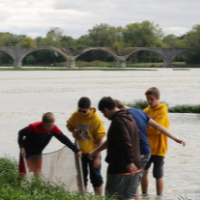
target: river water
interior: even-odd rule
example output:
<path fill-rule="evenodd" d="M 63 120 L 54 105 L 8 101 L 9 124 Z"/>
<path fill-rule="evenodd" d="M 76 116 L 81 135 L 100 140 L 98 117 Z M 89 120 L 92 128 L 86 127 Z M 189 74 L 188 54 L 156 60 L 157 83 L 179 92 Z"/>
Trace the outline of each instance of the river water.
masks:
<path fill-rule="evenodd" d="M 171 106 L 179 104 L 192 104 L 190 105 L 200 104 L 200 69 L 192 69 L 189 71 L 174 71 L 171 69 L 158 69 L 158 71 L 4 71 L 0 72 L 0 128 L 0 157 L 7 155 L 18 158 L 18 153 L 17 136 L 18 130 L 33 122 L 40 120 L 41 116 L 44 112 L 51 111 L 56 115 L 56 123 L 66 135 L 72 139 L 70 133 L 65 129 L 66 121 L 77 108 L 77 101 L 82 96 L 86 96 L 90 97 L 92 101 L 92 105 L 96 107 L 100 98 L 104 96 L 110 96 L 121 100 L 124 102 L 132 102 L 137 99 L 145 99 L 144 93 L 149 87 L 156 86 L 161 90 L 161 100 L 166 102 Z M 165 161 L 165 175 L 164 179 L 165 183 L 164 195 L 161 199 L 178 199 L 179 195 L 182 195 L 192 199 L 200 199 L 200 114 L 169 114 L 170 120 L 170 129 L 172 133 L 186 140 L 188 146 L 184 147 L 169 139 L 169 150 Z M 63 145 L 54 138 L 45 150 L 45 153 L 54 151 L 60 149 Z M 145 199 L 155 199 L 155 183 L 150 172 L 149 197 Z M 102 173 L 105 179 L 107 165 L 103 159 Z M 110 123 L 99 113 L 104 120 L 106 129 L 108 129 Z M 103 157 L 105 157 L 106 152 L 103 152 Z"/>

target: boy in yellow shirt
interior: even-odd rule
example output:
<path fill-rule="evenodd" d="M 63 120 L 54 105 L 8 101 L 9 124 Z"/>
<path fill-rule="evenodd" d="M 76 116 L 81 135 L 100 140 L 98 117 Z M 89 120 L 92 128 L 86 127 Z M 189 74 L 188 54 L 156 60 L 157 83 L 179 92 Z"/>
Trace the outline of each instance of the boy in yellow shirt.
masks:
<path fill-rule="evenodd" d="M 102 195 L 103 191 L 103 180 L 101 174 L 101 155 L 99 152 L 93 160 L 88 159 L 88 154 L 99 146 L 103 143 L 103 139 L 106 134 L 105 128 L 102 120 L 98 115 L 95 108 L 91 107 L 91 103 L 90 99 L 86 97 L 83 97 L 79 100 L 78 105 L 78 110 L 73 113 L 71 117 L 67 120 L 67 127 L 70 132 L 72 132 L 73 136 L 78 140 L 80 148 L 83 154 L 82 155 L 82 162 L 83 172 L 84 178 L 85 190 L 87 190 L 87 186 L 88 166 L 89 166 L 91 182 L 94 188 L 95 193 L 98 194 Z"/>
<path fill-rule="evenodd" d="M 162 195 L 163 191 L 163 184 L 164 186 L 163 179 L 163 171 L 164 159 L 167 152 L 168 147 L 167 136 L 149 126 L 148 126 L 147 130 L 147 134 L 149 143 L 151 150 L 151 157 L 145 169 L 142 180 L 142 183 L 141 183 L 143 195 L 148 195 L 147 190 L 148 192 L 148 175 L 149 169 L 152 163 L 154 164 L 153 171 L 153 175 L 156 180 L 156 183 L 157 195 Z M 169 129 L 169 124 L 168 109 L 166 105 L 167 104 L 159 103 L 160 96 L 160 92 L 156 87 L 152 87 L 147 90 L 145 94 L 149 105 L 144 111 L 144 112 L 159 124 L 166 128 L 167 129 Z"/>

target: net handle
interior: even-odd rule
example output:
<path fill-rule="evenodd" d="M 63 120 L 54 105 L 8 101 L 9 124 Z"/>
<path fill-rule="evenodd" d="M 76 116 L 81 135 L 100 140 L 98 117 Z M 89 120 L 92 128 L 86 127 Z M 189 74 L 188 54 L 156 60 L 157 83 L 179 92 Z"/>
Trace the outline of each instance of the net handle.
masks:
<path fill-rule="evenodd" d="M 26 159 L 27 158 L 23 157 L 24 164 L 26 173 L 26 178 L 28 182 L 30 182 L 30 178 L 28 173 L 28 169 Z"/>
<path fill-rule="evenodd" d="M 80 171 L 81 183 L 82 187 L 82 191 L 85 191 L 84 180 L 83 174 L 82 163 L 80 156 L 79 158 L 76 159 L 78 159 L 78 163 Z M 79 143 L 77 139 L 75 142 L 77 148 L 80 149 L 79 147 Z"/>

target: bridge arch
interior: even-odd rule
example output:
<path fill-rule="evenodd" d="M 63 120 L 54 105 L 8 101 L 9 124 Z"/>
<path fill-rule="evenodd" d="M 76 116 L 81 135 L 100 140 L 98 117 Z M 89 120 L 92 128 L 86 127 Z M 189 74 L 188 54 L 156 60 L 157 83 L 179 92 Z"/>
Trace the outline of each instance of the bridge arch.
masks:
<path fill-rule="evenodd" d="M 96 51 L 94 50 L 98 51 L 102 51 L 106 52 L 110 54 L 117 60 L 118 60 L 118 57 L 115 53 L 108 49 L 100 47 L 95 47 L 93 48 L 87 48 L 82 51 L 79 55 L 75 56 L 75 60 L 80 56 L 85 53 L 91 51 Z"/>
<path fill-rule="evenodd" d="M 1 48 L 0 46 L 0 52 L 2 52 L 10 56 L 13 60 L 14 62 L 14 58 L 15 59 L 11 53 L 8 52 L 10 51 L 3 49 L 5 48 Z"/>
<path fill-rule="evenodd" d="M 15 60 L 12 54 L 7 51 L 3 48 L 0 47 L 0 53 L 2 53 L 9 57 L 12 61 L 12 63 L 14 63 L 14 59 Z"/>
<path fill-rule="evenodd" d="M 152 52 L 160 56 L 163 60 L 164 62 L 165 59 L 163 55 L 154 49 L 152 48 L 139 48 L 137 49 L 136 49 L 132 51 L 127 55 L 125 56 L 126 58 L 126 60 L 132 55 L 135 53 L 142 51 L 147 51 Z"/>
<path fill-rule="evenodd" d="M 67 55 L 58 48 L 52 47 L 36 47 L 38 48 L 30 49 L 28 50 L 23 53 L 21 58 L 23 61 L 24 57 L 25 57 L 31 53 L 35 52 L 36 51 L 43 50 L 47 50 L 54 51 L 63 56 L 66 60 L 69 59 L 69 56 Z"/>
<path fill-rule="evenodd" d="M 64 53 L 61 49 L 53 47 L 36 47 L 38 48 L 30 49 L 23 49 L 21 56 L 21 64 L 22 66 L 23 59 L 30 54 L 34 52 L 43 50 L 52 51 L 56 52 L 63 57 L 66 61 L 67 62 L 68 62 L 69 56 Z"/>
<path fill-rule="evenodd" d="M 188 48 L 184 48 L 182 49 L 178 49 L 180 50 L 176 52 L 178 53 L 176 53 L 172 56 L 172 60 L 174 60 L 177 56 L 181 55 L 180 54 L 193 50 Z"/>

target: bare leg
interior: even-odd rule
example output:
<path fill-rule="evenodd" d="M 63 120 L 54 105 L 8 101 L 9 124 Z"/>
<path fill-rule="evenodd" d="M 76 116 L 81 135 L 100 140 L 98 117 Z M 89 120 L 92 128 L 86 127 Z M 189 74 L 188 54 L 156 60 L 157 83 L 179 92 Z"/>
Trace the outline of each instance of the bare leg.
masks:
<path fill-rule="evenodd" d="M 87 193 L 87 186 L 85 186 L 85 190 Z"/>
<path fill-rule="evenodd" d="M 138 186 L 137 191 L 137 195 L 135 199 L 136 200 L 140 200 L 140 191 Z"/>
<path fill-rule="evenodd" d="M 99 186 L 101 187 L 94 187 L 94 191 L 96 195 L 98 194 L 99 195 L 103 195 L 103 185 Z"/>
<path fill-rule="evenodd" d="M 24 173 L 20 173 L 18 179 L 17 177 L 18 183 L 19 184 L 21 184 L 22 180 L 25 178 L 26 174 Z"/>
<path fill-rule="evenodd" d="M 37 179 L 41 178 L 41 172 L 34 172 L 34 177 Z"/>
<path fill-rule="evenodd" d="M 164 183 L 163 178 L 159 178 L 161 179 L 156 179 L 156 183 L 157 195 L 162 195 L 164 186 Z"/>
<path fill-rule="evenodd" d="M 141 182 L 142 191 L 143 193 L 147 193 L 148 191 L 148 183 L 149 185 L 148 175 L 149 169 L 147 170 L 145 170 L 143 174 L 143 176 Z"/>

